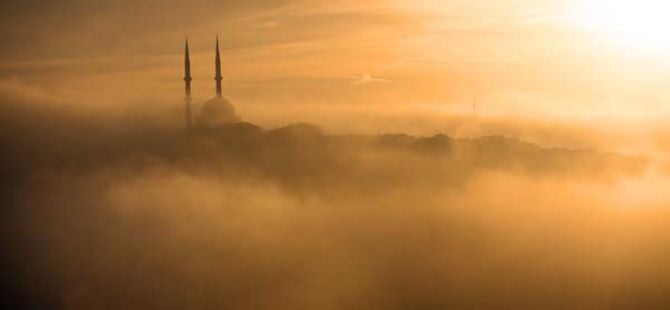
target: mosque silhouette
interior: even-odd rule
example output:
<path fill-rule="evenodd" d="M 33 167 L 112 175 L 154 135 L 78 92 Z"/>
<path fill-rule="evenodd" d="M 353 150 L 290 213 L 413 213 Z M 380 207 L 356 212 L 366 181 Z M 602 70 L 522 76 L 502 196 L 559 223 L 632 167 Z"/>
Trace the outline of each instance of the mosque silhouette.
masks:
<path fill-rule="evenodd" d="M 227 125 L 228 124 L 239 123 L 241 120 L 235 111 L 234 107 L 230 101 L 223 97 L 222 92 L 222 79 L 219 40 L 218 35 L 216 41 L 215 68 L 216 96 L 204 102 L 201 111 L 200 115 L 194 118 L 192 110 L 192 105 L 191 86 L 192 82 L 190 58 L 188 38 L 185 43 L 185 56 L 184 63 L 185 67 L 184 71 L 185 75 L 184 79 L 185 85 L 185 124 L 188 131 L 192 130 L 195 126 L 212 129 Z"/>

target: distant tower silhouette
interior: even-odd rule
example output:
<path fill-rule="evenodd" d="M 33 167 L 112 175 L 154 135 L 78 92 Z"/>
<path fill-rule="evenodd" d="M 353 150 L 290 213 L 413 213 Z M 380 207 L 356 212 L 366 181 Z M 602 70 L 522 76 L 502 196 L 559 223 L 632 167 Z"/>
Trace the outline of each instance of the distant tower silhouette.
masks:
<path fill-rule="evenodd" d="M 222 80 L 221 67 L 221 63 L 219 47 L 219 38 L 217 34 L 216 41 L 216 48 L 215 69 L 215 78 L 214 78 L 216 82 L 216 93 L 218 97 L 222 97 Z"/>
<path fill-rule="evenodd" d="M 476 100 L 473 100 L 472 107 L 473 117 L 476 121 L 477 117 L 477 104 Z"/>
<path fill-rule="evenodd" d="M 190 58 L 188 40 L 186 37 L 185 46 L 184 70 L 185 92 L 185 115 L 186 129 L 191 131 L 192 127 L 192 111 L 191 104 L 192 106 L 191 88 L 192 76 L 191 78 Z"/>

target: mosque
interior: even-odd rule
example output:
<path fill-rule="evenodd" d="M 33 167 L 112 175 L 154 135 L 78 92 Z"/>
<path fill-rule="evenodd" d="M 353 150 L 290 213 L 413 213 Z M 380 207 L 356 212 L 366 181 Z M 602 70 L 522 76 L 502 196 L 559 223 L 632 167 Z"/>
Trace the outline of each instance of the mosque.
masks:
<path fill-rule="evenodd" d="M 185 122 L 187 130 L 192 130 L 194 126 L 197 126 L 209 129 L 214 129 L 229 124 L 238 123 L 242 120 L 237 116 L 233 105 L 226 99 L 222 96 L 222 81 L 221 64 L 218 35 L 216 39 L 215 70 L 216 96 L 204 102 L 199 116 L 193 117 L 192 108 L 191 85 L 192 81 L 190 63 L 190 59 L 188 39 L 185 44 L 185 75 L 184 79 L 185 83 Z"/>

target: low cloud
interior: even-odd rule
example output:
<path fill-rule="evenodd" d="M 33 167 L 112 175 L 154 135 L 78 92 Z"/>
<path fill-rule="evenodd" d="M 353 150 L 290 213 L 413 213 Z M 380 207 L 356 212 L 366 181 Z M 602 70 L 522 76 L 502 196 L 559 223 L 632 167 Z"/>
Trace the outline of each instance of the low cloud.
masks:
<path fill-rule="evenodd" d="M 665 199 L 652 184 L 666 179 L 649 179 L 649 162 L 641 158 L 597 151 L 546 147 L 503 136 L 457 139 L 445 135 L 415 136 L 403 134 L 359 135 L 333 135 L 306 123 L 266 130 L 248 123 L 186 136 L 165 119 L 171 116 L 140 112 L 138 117 L 92 113 L 87 119 L 63 111 L 38 109 L 18 98 L 1 117 L 8 130 L 4 132 L 3 189 L 10 202 L 5 208 L 4 239 L 8 286 L 3 302 L 16 306 L 75 309 L 120 308 L 168 309 L 177 308 L 281 309 L 338 307 L 368 309 L 373 308 L 612 308 L 617 309 L 668 305 L 664 293 L 670 285 L 663 267 L 670 253 L 657 246 L 667 241 Z M 633 195 L 617 195 L 621 184 L 658 199 L 625 200 Z"/>

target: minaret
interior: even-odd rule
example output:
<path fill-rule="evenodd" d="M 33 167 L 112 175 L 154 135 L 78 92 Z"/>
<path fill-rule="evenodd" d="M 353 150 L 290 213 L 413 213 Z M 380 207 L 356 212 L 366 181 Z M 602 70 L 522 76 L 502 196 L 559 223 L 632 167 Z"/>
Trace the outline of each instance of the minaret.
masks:
<path fill-rule="evenodd" d="M 191 86 L 192 78 L 191 76 L 190 59 L 188 41 L 186 38 L 185 47 L 185 56 L 184 61 L 185 69 L 184 67 L 185 95 L 185 115 L 186 129 L 191 131 L 192 127 L 192 115 L 191 106 L 192 102 L 191 91 Z"/>
<path fill-rule="evenodd" d="M 216 93 L 218 97 L 222 97 L 222 88 L 221 81 L 222 83 L 221 64 L 219 46 L 219 39 L 217 34 L 216 41 L 216 48 L 215 69 L 216 92 Z"/>

